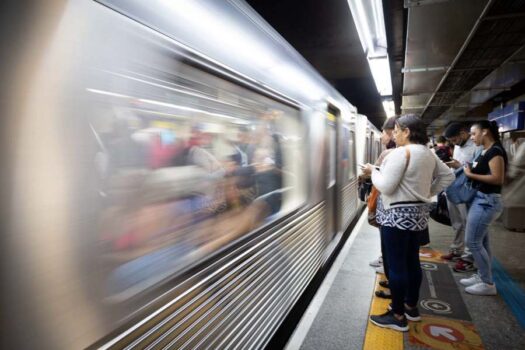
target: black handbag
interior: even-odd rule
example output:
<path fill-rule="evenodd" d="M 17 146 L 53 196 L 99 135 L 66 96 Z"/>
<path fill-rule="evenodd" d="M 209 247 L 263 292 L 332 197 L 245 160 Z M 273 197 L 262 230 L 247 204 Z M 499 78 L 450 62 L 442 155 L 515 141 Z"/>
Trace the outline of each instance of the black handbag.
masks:
<path fill-rule="evenodd" d="M 420 246 L 424 246 L 430 243 L 430 238 L 428 226 L 427 228 L 419 233 L 419 244 Z"/>
<path fill-rule="evenodd" d="M 358 191 L 358 195 L 360 200 L 364 202 L 366 202 L 369 195 L 372 189 L 372 184 L 371 179 L 367 179 L 360 183 L 359 182 Z"/>
<path fill-rule="evenodd" d="M 451 227 L 451 223 L 448 208 L 447 202 L 447 198 L 444 191 L 440 192 L 437 197 L 437 202 L 433 204 L 432 210 L 430 212 L 430 217 L 437 222 Z"/>

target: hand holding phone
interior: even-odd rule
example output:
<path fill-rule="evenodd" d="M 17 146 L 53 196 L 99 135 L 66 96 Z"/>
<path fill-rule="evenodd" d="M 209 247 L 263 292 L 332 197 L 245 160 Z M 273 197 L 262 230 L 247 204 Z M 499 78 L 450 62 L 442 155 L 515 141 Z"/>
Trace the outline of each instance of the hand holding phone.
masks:
<path fill-rule="evenodd" d="M 461 167 L 461 163 L 456 160 L 452 160 L 444 163 L 446 164 L 446 165 L 452 168 L 458 169 L 457 168 Z"/>

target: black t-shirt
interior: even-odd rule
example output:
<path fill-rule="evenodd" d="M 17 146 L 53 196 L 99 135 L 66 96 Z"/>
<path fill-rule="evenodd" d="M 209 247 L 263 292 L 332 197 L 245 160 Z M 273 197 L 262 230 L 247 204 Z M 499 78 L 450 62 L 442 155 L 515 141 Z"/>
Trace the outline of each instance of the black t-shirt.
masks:
<path fill-rule="evenodd" d="M 500 143 L 496 143 L 487 150 L 481 153 L 474 161 L 472 168 L 472 172 L 475 174 L 485 175 L 490 174 L 490 170 L 489 163 L 494 157 L 498 156 L 502 156 L 504 160 L 506 171 L 507 165 L 507 157 L 506 153 L 504 149 Z M 480 181 L 473 180 L 472 183 L 474 188 L 484 193 L 501 193 L 501 186 L 499 185 L 488 184 Z"/>

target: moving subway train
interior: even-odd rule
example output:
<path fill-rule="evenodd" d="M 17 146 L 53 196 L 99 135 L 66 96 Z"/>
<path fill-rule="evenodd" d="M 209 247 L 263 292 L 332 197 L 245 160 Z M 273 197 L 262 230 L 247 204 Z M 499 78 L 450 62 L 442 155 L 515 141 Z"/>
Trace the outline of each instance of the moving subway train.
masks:
<path fill-rule="evenodd" d="M 381 151 L 379 132 L 248 6 L 241 1 L 185 0 L 163 1 L 74 0 L 49 2 L 45 7 L 32 9 L 38 16 L 19 14 L 21 30 L 11 53 L 13 59 L 5 83 L 10 86 L 3 122 L 10 145 L 4 166 L 9 191 L 2 206 L 8 217 L 2 256 L 3 279 L 2 284 L 2 348 L 50 349 L 97 348 L 264 348 L 311 280 L 329 258 L 362 207 L 357 198 L 357 164 L 373 161 Z"/>

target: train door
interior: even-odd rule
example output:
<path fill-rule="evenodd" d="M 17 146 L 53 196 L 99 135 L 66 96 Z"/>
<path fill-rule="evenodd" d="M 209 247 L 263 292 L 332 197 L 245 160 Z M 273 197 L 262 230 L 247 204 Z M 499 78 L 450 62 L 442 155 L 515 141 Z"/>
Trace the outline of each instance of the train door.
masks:
<path fill-rule="evenodd" d="M 339 212 L 337 185 L 337 174 L 338 144 L 338 127 L 340 112 L 332 106 L 328 107 L 326 122 L 327 124 L 327 132 L 326 136 L 327 148 L 327 183 L 326 192 L 327 210 L 328 216 L 327 220 L 328 224 L 328 233 L 330 241 L 337 233 L 338 229 Z"/>

